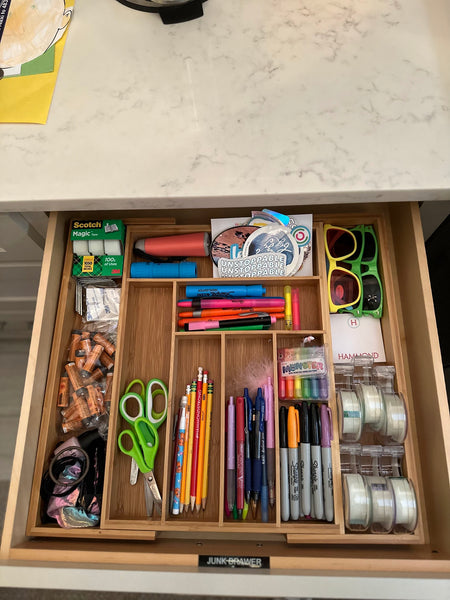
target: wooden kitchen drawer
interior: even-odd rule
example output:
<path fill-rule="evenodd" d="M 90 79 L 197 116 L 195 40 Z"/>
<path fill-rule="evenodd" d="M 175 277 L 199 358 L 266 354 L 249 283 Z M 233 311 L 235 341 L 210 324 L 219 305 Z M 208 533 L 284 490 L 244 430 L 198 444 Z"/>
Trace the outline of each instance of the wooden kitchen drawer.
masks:
<path fill-rule="evenodd" d="M 39 483 L 50 453 L 61 436 L 56 425 L 56 394 L 63 357 L 74 323 L 74 283 L 70 276 L 71 254 L 67 239 L 69 219 L 83 215 L 53 214 L 50 221 L 21 416 L 2 550 L 9 559 L 70 561 L 104 563 L 196 565 L 199 554 L 218 554 L 270 556 L 272 568 L 322 569 L 321 557 L 328 556 L 327 569 L 397 572 L 448 572 L 450 564 L 449 477 L 448 464 L 449 420 L 418 208 L 413 204 L 348 206 L 302 207 L 283 210 L 314 214 L 314 276 L 297 279 L 304 316 L 301 332 L 286 332 L 278 322 L 271 331 L 178 333 L 176 325 L 176 300 L 183 297 L 187 280 L 142 280 L 128 278 L 132 245 L 139 237 L 208 230 L 210 216 L 248 214 L 250 209 L 205 212 L 179 211 L 174 225 L 172 212 L 111 215 L 124 220 L 128 228 L 107 455 L 101 527 L 91 529 L 69 530 L 41 523 Z M 246 357 L 258 354 L 275 360 L 278 348 L 291 346 L 306 335 L 313 335 L 330 350 L 331 343 L 326 286 L 326 268 L 323 247 L 323 223 L 350 226 L 360 223 L 374 224 L 380 244 L 380 260 L 385 296 L 382 324 L 387 363 L 396 365 L 396 388 L 406 399 L 410 426 L 405 444 L 405 471 L 414 484 L 418 498 L 420 520 L 413 535 L 354 534 L 344 531 L 335 394 L 331 384 L 329 402 L 332 409 L 335 435 L 333 446 L 335 522 L 281 522 L 279 501 L 266 524 L 259 517 L 243 522 L 227 521 L 223 512 L 224 417 L 226 397 L 236 394 L 232 382 Z M 169 513 L 167 503 L 172 455 L 172 424 L 184 387 L 200 363 L 212 372 L 216 382 L 211 441 L 211 492 L 206 511 L 177 518 Z M 162 429 L 156 477 L 163 496 L 163 515 L 152 519 L 146 518 L 142 488 L 128 486 L 129 461 L 117 448 L 117 434 L 125 426 L 118 412 L 118 401 L 127 383 L 134 378 L 160 377 L 169 383 L 169 407 L 167 423 Z M 200 259 L 197 283 L 211 281 L 212 271 L 209 259 Z M 270 295 L 280 295 L 284 284 L 291 280 L 261 280 Z"/>

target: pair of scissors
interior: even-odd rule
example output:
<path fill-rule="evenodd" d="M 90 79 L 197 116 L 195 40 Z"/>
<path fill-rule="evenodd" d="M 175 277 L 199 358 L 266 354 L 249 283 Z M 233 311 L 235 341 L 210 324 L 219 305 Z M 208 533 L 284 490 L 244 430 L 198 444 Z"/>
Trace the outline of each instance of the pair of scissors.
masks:
<path fill-rule="evenodd" d="M 130 482 L 133 486 L 137 482 L 138 472 L 142 470 L 143 464 L 140 465 L 133 452 L 133 448 L 139 449 L 139 444 L 144 450 L 144 460 L 147 456 L 150 462 L 146 464 L 153 469 L 153 464 L 159 442 L 157 430 L 167 418 L 168 398 L 168 388 L 161 380 L 154 378 L 145 386 L 142 380 L 136 379 L 129 383 L 119 403 L 119 409 L 123 418 L 132 426 L 132 430 L 125 430 L 131 439 L 132 447 L 131 451 L 127 451 L 120 440 L 119 446 L 122 451 L 132 457 L 130 477 Z M 156 412 L 153 407 L 153 400 L 161 394 L 164 398 L 164 409 L 160 412 Z M 127 406 L 130 401 L 137 404 L 137 414 L 130 414 Z M 130 391 L 135 384 L 140 387 L 140 393 Z M 147 449 L 155 448 L 153 458 L 151 452 L 147 453 Z M 132 437 L 129 432 L 133 433 Z"/>

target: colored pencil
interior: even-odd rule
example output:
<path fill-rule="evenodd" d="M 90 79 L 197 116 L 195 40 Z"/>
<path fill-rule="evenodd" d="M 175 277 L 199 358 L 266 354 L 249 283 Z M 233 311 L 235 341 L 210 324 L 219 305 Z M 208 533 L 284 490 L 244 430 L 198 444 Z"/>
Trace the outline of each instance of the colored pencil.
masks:
<path fill-rule="evenodd" d="M 205 447 L 203 478 L 202 493 L 202 509 L 205 510 L 207 500 L 208 484 L 209 458 L 210 442 L 212 419 L 212 412 L 213 396 L 214 384 L 212 380 L 208 381 L 207 406 L 207 415 L 206 428 Z"/>

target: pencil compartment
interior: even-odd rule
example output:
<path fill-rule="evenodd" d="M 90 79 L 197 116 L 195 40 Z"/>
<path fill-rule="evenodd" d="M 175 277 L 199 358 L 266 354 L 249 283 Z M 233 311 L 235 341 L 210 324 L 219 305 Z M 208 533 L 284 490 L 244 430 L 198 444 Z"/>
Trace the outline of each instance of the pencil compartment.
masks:
<path fill-rule="evenodd" d="M 165 506 L 165 518 L 168 524 L 193 523 L 218 523 L 220 516 L 221 473 L 219 468 L 223 433 L 223 425 L 221 405 L 222 357 L 222 335 L 215 333 L 203 332 L 196 334 L 175 334 L 174 343 L 170 423 L 168 434 L 168 451 L 166 455 L 166 468 L 165 487 L 167 499 Z M 196 435 L 198 439 L 196 475 L 199 481 L 202 476 L 202 492 L 197 492 L 193 486 L 192 473 L 194 458 L 186 462 L 184 496 L 183 508 L 178 514 L 174 514 L 172 501 L 174 482 L 173 472 L 177 447 L 176 438 L 180 401 L 184 395 L 188 395 L 189 415 L 189 426 L 187 430 L 187 441 L 184 459 L 188 457 L 189 448 L 192 456 L 192 446 Z M 202 393 L 208 393 L 208 383 L 212 395 L 210 418 L 207 413 L 208 406 L 207 397 L 200 408 L 197 432 L 195 423 L 196 397 L 198 385 L 202 386 L 205 380 L 206 385 Z M 199 368 L 201 366 L 201 380 L 198 382 Z M 207 453 L 207 461 L 203 462 L 205 457 Z M 203 469 L 198 468 L 203 464 Z"/>

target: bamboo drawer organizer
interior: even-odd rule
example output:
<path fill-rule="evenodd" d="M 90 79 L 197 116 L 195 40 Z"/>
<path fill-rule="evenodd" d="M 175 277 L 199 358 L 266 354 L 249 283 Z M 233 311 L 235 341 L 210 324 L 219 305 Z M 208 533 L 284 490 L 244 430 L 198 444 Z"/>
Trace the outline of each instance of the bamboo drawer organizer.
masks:
<path fill-rule="evenodd" d="M 55 525 L 41 524 L 42 509 L 39 492 L 41 478 L 56 443 L 71 436 L 61 434 L 56 400 L 61 370 L 64 364 L 71 330 L 81 324 L 74 311 L 75 282 L 71 275 L 71 242 L 67 244 L 58 311 L 53 340 L 26 532 L 28 536 L 61 538 L 147 540 L 169 536 L 212 536 L 223 540 L 240 532 L 257 539 L 267 537 L 294 543 L 347 544 L 423 544 L 426 538 L 421 473 L 418 464 L 414 413 L 402 352 L 398 302 L 395 292 L 395 275 L 390 248 L 390 225 L 383 214 L 347 214 L 314 215 L 313 276 L 281 279 L 252 279 L 251 283 L 263 283 L 267 295 L 280 296 L 286 283 L 299 288 L 302 325 L 301 331 L 285 331 L 281 319 L 268 331 L 180 332 L 177 327 L 177 300 L 184 297 L 187 284 L 238 282 L 243 280 L 212 280 L 212 264 L 209 258 L 197 258 L 198 278 L 194 280 L 132 279 L 129 275 L 133 244 L 138 238 L 208 230 L 208 225 L 177 225 L 160 219 L 142 218 L 124 219 L 127 229 L 116 359 L 107 448 L 105 483 L 100 527 L 91 529 L 62 529 Z M 404 470 L 415 486 L 420 520 L 412 535 L 384 535 L 347 533 L 344 526 L 336 404 L 334 388 L 323 232 L 324 222 L 348 227 L 362 223 L 374 225 L 379 243 L 379 266 L 384 288 L 384 311 L 382 326 L 387 362 L 396 366 L 396 389 L 404 395 L 409 416 L 409 429 L 405 444 Z M 234 521 L 226 518 L 223 507 L 225 450 L 225 404 L 227 397 L 243 393 L 233 387 L 233 381 L 244 374 L 249 362 L 261 357 L 276 362 L 277 348 L 297 346 L 308 334 L 327 347 L 330 372 L 329 405 L 332 409 L 334 437 L 332 445 L 335 523 L 299 520 L 283 522 L 280 515 L 279 455 L 276 455 L 277 481 L 275 507 L 270 511 L 268 523 L 261 523 L 260 512 L 254 520 L 250 510 L 246 521 Z M 172 459 L 172 424 L 187 383 L 192 379 L 198 366 L 206 367 L 215 383 L 210 450 L 208 499 L 205 510 L 174 516 L 169 513 L 168 500 Z M 169 407 L 167 421 L 160 430 L 160 447 L 155 466 L 155 474 L 163 498 L 162 515 L 146 518 L 142 476 L 135 487 L 129 484 L 130 459 L 118 450 L 117 435 L 126 426 L 118 412 L 118 402 L 128 382 L 136 378 L 146 381 L 155 376 L 169 384 Z M 276 449 L 278 445 L 278 415 L 276 369 L 274 375 Z"/>

